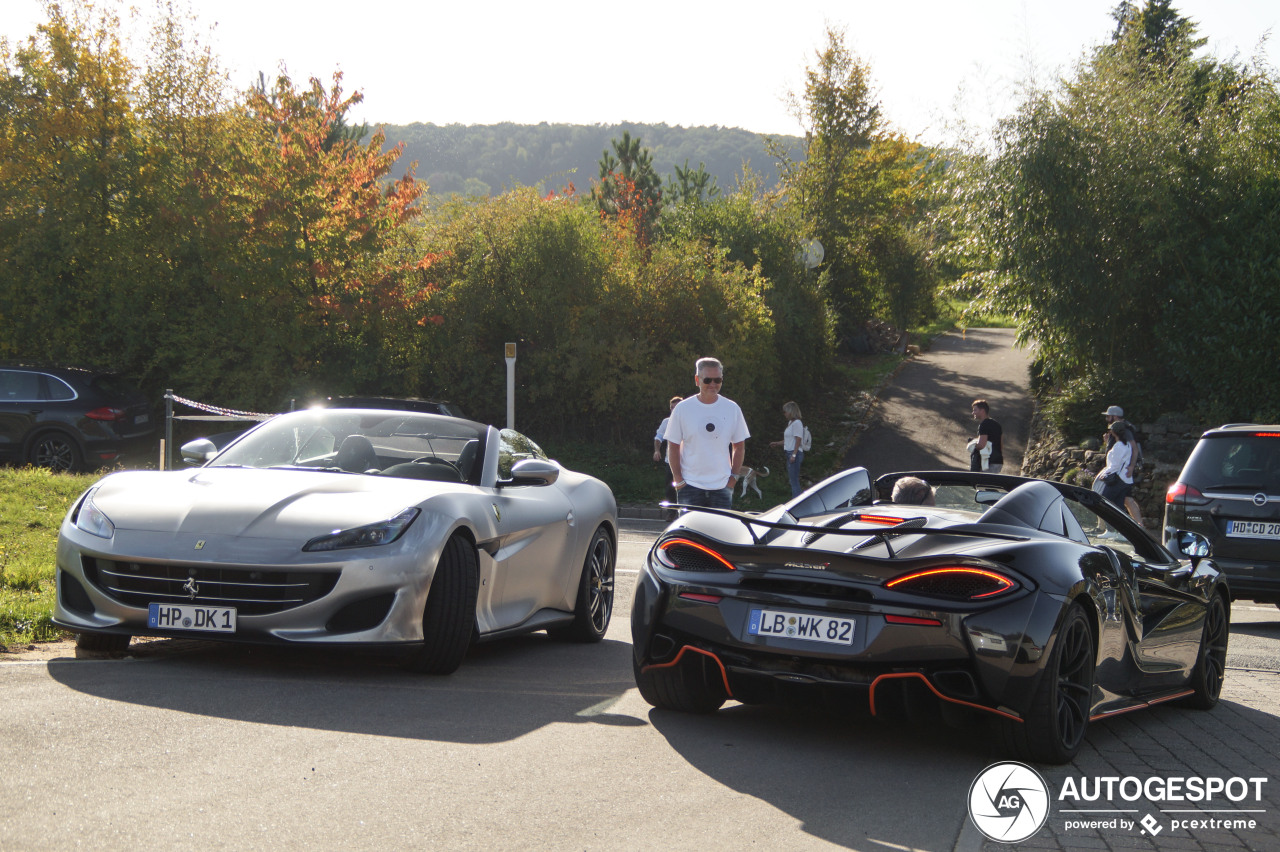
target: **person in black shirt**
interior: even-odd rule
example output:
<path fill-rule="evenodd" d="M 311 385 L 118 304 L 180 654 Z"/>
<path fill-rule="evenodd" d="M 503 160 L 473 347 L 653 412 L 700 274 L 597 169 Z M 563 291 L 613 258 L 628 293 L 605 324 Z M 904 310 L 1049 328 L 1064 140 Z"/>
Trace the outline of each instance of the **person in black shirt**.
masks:
<path fill-rule="evenodd" d="M 972 402 L 971 411 L 973 418 L 979 422 L 976 446 L 970 453 L 970 471 L 982 471 L 981 457 L 983 449 L 989 444 L 991 448 L 989 460 L 986 472 L 1000 473 L 1003 466 L 1002 439 L 1002 426 L 989 416 L 989 403 L 982 398 Z"/>

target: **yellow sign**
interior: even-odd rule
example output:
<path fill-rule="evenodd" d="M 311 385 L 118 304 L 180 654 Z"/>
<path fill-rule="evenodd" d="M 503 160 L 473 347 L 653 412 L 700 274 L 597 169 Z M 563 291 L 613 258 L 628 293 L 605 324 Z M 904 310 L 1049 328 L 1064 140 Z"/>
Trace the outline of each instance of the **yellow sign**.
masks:
<path fill-rule="evenodd" d="M 505 343 L 505 358 L 512 359 L 516 358 L 516 348 L 517 344 L 513 342 Z"/>

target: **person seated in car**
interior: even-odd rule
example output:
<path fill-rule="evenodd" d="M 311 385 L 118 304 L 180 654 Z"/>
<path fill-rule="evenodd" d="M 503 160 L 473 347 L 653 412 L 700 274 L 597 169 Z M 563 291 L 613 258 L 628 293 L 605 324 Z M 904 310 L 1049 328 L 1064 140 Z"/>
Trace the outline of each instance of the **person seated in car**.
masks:
<path fill-rule="evenodd" d="M 926 481 L 917 477 L 907 477 L 899 478 L 894 485 L 891 497 L 893 503 L 935 506 L 935 498 L 933 489 Z"/>

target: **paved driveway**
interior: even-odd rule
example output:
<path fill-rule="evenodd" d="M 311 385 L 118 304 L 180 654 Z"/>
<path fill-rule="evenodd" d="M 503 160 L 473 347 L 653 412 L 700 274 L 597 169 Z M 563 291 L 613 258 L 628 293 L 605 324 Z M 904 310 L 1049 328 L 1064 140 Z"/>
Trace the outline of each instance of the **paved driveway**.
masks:
<path fill-rule="evenodd" d="M 971 401 L 982 398 L 990 402 L 991 416 L 1004 428 L 1005 473 L 1018 473 L 1026 445 L 1032 409 L 1028 368 L 1034 354 L 1029 350 L 1014 348 L 1014 329 L 970 329 L 966 332 L 951 332 L 936 338 L 929 351 L 905 363 L 880 396 L 868 427 L 846 454 L 844 466 L 866 466 L 874 477 L 891 471 L 914 470 L 968 469 L 967 441 L 976 436 L 977 425 L 970 415 Z"/>

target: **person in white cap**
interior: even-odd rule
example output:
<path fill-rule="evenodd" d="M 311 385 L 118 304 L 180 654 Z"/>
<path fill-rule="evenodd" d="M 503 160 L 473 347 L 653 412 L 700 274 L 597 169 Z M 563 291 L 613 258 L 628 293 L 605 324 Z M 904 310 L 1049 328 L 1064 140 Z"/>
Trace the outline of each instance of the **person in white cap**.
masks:
<path fill-rule="evenodd" d="M 1141 470 L 1142 456 L 1140 445 L 1136 439 L 1136 430 L 1124 418 L 1124 409 L 1117 405 L 1110 405 L 1103 413 L 1109 428 L 1104 433 L 1105 448 L 1109 453 L 1117 439 L 1111 427 L 1113 423 L 1120 423 L 1124 434 L 1124 441 L 1132 450 L 1123 477 L 1130 483 L 1134 482 L 1134 473 Z M 1124 499 L 1125 508 L 1132 518 L 1141 525 L 1143 521 L 1139 504 L 1129 492 Z"/>

